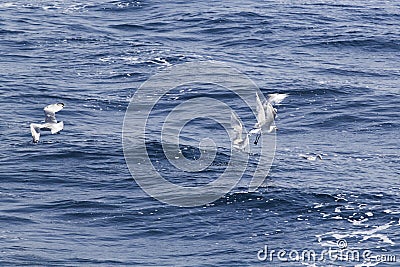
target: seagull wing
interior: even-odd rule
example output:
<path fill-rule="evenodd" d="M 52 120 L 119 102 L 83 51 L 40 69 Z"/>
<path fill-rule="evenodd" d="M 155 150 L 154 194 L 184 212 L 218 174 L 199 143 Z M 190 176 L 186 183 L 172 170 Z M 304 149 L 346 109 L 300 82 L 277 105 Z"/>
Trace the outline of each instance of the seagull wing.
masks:
<path fill-rule="evenodd" d="M 57 121 L 55 117 L 55 113 L 63 109 L 64 105 L 63 103 L 56 103 L 58 104 L 53 104 L 49 105 L 44 108 L 45 118 L 45 122 L 48 123 L 57 123 Z"/>
<path fill-rule="evenodd" d="M 266 105 L 265 114 L 265 125 L 269 131 L 271 125 L 272 125 L 274 121 L 275 115 L 276 114 L 274 109 L 272 105 L 268 102 Z"/>
<path fill-rule="evenodd" d="M 273 105 L 281 103 L 288 95 L 289 94 L 285 94 L 273 93 L 268 95 L 269 97 L 267 101 L 268 102 L 272 104 Z"/>
<path fill-rule="evenodd" d="M 258 94 L 256 92 L 256 106 L 257 116 L 256 114 L 257 121 L 256 126 L 255 124 L 254 128 L 261 128 L 261 127 L 265 122 L 265 111 L 262 103 L 260 99 Z"/>
<path fill-rule="evenodd" d="M 242 124 L 236 114 L 232 111 L 231 116 L 231 126 L 233 129 L 234 136 L 233 143 L 242 141 L 242 136 L 243 128 Z"/>
<path fill-rule="evenodd" d="M 34 144 L 35 142 L 36 144 L 39 140 L 40 136 L 40 131 L 41 125 L 32 123 L 30 125 L 31 134 L 33 139 Z"/>
<path fill-rule="evenodd" d="M 250 151 L 249 138 L 247 134 L 245 137 L 245 140 L 243 142 L 242 148 L 245 152 L 250 153 Z"/>
<path fill-rule="evenodd" d="M 233 142 L 234 147 L 249 153 L 250 152 L 249 139 L 246 133 L 243 140 L 243 126 L 236 114 L 232 111 L 231 120 L 231 125 L 233 129 L 234 135 L 232 142 Z"/>

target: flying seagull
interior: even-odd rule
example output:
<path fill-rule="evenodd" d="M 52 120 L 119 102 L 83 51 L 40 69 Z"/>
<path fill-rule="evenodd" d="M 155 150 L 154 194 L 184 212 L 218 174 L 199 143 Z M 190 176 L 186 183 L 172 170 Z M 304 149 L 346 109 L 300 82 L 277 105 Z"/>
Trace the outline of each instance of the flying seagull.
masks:
<path fill-rule="evenodd" d="M 49 105 L 44 108 L 45 118 L 45 123 L 41 124 L 32 123 L 30 124 L 30 128 L 34 144 L 38 142 L 40 137 L 40 130 L 51 131 L 51 134 L 55 134 L 60 132 L 63 128 L 64 125 L 62 121 L 58 123 L 55 117 L 55 113 L 63 109 L 64 105 L 63 103 L 56 103 L 58 104 L 53 104 Z"/>
<path fill-rule="evenodd" d="M 246 152 L 249 152 L 249 142 L 248 133 L 244 132 L 242 124 L 237 116 L 233 111 L 231 114 L 231 126 L 233 129 L 233 138 L 232 143 L 233 141 L 233 147 Z"/>
<path fill-rule="evenodd" d="M 256 92 L 256 106 L 257 116 L 256 114 L 257 122 L 249 133 L 252 134 L 256 134 L 256 139 L 254 143 L 256 146 L 261 136 L 262 132 L 267 132 L 269 133 L 277 129 L 277 127 L 273 125 L 275 119 L 277 114 L 277 109 L 272 106 L 281 103 L 287 96 L 287 94 L 280 94 L 276 93 L 272 94 L 269 94 L 269 97 L 265 103 L 262 103 L 258 94 Z"/>
<path fill-rule="evenodd" d="M 304 159 L 310 160 L 311 161 L 322 160 L 322 156 L 321 154 L 311 155 L 303 154 L 299 154 L 299 158 L 300 157 Z"/>

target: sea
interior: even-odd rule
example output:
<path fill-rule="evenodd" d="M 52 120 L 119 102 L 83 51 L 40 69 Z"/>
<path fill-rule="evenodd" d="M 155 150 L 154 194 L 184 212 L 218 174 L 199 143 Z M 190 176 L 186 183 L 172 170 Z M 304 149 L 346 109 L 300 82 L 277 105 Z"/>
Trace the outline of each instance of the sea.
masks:
<path fill-rule="evenodd" d="M 0 0 L 0 266 L 358 266 L 400 266 L 400 3 L 396 1 L 360 0 L 235 0 L 229 1 L 137 0 Z M 251 179 L 256 165 L 265 167 L 264 180 L 255 190 L 235 183 L 214 199 L 194 199 L 188 205 L 167 200 L 147 187 L 159 174 L 167 185 L 175 185 L 177 199 L 219 180 L 230 166 L 231 151 L 228 128 L 206 115 L 215 103 L 239 114 L 245 137 L 256 121 L 254 114 L 255 104 L 240 101 L 240 94 L 213 79 L 225 77 L 214 73 L 213 67 L 200 70 L 203 80 L 197 81 L 197 66 L 225 66 L 252 83 L 246 90 L 260 91 L 264 100 L 272 93 L 289 94 L 277 108 L 274 154 L 271 162 L 263 160 L 259 151 L 247 152 L 236 149 L 234 154 L 244 156 L 246 167 L 240 179 Z M 55 103 L 65 103 L 64 109 L 56 113 L 57 120 L 65 122 L 63 131 L 54 135 L 43 131 L 38 143 L 32 143 L 30 124 L 44 121 L 43 107 Z M 164 122 L 174 114 L 176 123 L 190 111 L 192 103 L 196 113 L 181 125 L 181 154 L 171 156 L 169 144 L 162 136 Z M 139 114 L 129 109 L 142 106 L 140 101 L 132 104 L 138 94 L 152 100 L 143 135 L 129 135 L 127 125 L 134 129 L 136 124 L 126 120 Z M 148 158 L 146 168 L 132 164 L 129 153 L 142 153 L 136 146 L 126 147 L 126 137 L 140 141 Z M 216 154 L 205 168 L 192 169 L 173 162 L 183 156 L 187 163 L 196 163 L 210 146 Z M 167 75 L 168 81 L 176 84 L 167 89 L 158 77 L 175 69 L 185 70 L 188 65 L 185 82 L 174 75 Z M 250 136 L 250 147 L 260 149 L 263 144 L 253 145 L 254 136 Z M 147 86 L 150 79 L 160 86 Z M 230 170 L 233 179 L 237 179 L 235 171 Z M 218 139 L 228 140 L 222 146 Z M 230 183 L 230 175 L 223 177 Z"/>

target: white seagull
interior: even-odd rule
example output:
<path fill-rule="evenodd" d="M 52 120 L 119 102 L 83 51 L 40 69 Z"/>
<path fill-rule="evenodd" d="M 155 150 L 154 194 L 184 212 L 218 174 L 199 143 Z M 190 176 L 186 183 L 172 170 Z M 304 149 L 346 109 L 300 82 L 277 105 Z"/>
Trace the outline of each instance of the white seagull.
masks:
<path fill-rule="evenodd" d="M 231 114 L 231 126 L 233 129 L 233 138 L 232 143 L 233 141 L 233 147 L 246 152 L 249 152 L 249 141 L 248 134 L 243 131 L 243 127 L 242 124 L 237 116 L 233 111 Z"/>
<path fill-rule="evenodd" d="M 51 132 L 51 134 L 55 134 L 61 131 L 62 130 L 64 125 L 62 121 L 58 123 L 55 117 L 55 113 L 63 109 L 64 105 L 63 103 L 56 103 L 58 104 L 53 104 L 49 105 L 44 108 L 45 118 L 45 123 L 43 124 L 38 124 L 32 123 L 30 124 L 30 128 L 34 144 L 38 142 L 40 137 L 40 130 L 52 131 Z"/>
<path fill-rule="evenodd" d="M 259 139 L 261 136 L 262 132 L 266 132 L 270 133 L 275 130 L 277 130 L 277 127 L 273 125 L 275 119 L 277 114 L 277 109 L 273 107 L 273 104 L 279 104 L 289 95 L 285 94 L 280 94 L 276 93 L 267 95 L 270 97 L 262 104 L 258 94 L 256 92 L 256 100 L 257 122 L 249 133 L 252 134 L 257 134 L 254 144 L 257 144 Z"/>

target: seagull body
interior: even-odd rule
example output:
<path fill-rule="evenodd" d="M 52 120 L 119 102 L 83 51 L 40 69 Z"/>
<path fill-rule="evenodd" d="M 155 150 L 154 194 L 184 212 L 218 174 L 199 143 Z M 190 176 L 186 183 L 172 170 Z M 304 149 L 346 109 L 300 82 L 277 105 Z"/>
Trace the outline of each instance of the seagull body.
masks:
<path fill-rule="evenodd" d="M 63 103 L 56 103 L 58 104 L 53 104 L 49 105 L 44 108 L 45 118 L 45 123 L 41 124 L 32 123 L 30 124 L 30 128 L 34 144 L 38 142 L 40 137 L 40 130 L 52 131 L 51 132 L 51 134 L 55 134 L 60 132 L 63 128 L 64 125 L 62 121 L 58 123 L 55 117 L 55 113 L 63 109 L 64 105 Z"/>
<path fill-rule="evenodd" d="M 233 141 L 233 147 L 246 152 L 249 152 L 249 141 L 248 134 L 243 131 L 243 127 L 242 124 L 237 116 L 234 112 L 232 112 L 231 117 L 231 125 L 233 129 L 233 138 L 232 143 Z"/>
<path fill-rule="evenodd" d="M 257 144 L 259 139 L 261 136 L 262 132 L 266 132 L 271 133 L 278 128 L 274 125 L 274 120 L 277 114 L 277 109 L 273 107 L 273 104 L 278 104 L 282 102 L 287 96 L 287 94 L 281 94 L 275 93 L 273 94 L 269 94 L 269 98 L 265 102 L 263 105 L 258 94 L 256 94 L 256 100 L 257 122 L 249 133 L 257 135 L 254 144 Z"/>

